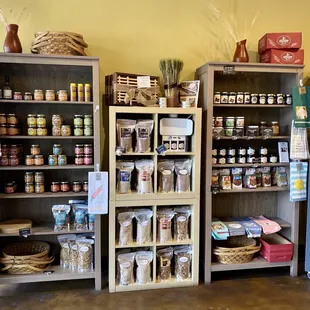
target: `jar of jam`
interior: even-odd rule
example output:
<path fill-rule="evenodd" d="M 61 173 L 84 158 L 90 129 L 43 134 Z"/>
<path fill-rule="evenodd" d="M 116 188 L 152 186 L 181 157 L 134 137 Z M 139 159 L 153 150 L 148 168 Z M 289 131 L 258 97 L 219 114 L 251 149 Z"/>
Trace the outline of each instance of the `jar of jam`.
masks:
<path fill-rule="evenodd" d="M 48 165 L 54 166 L 57 165 L 58 161 L 57 159 L 57 155 L 49 155 L 48 160 Z"/>
<path fill-rule="evenodd" d="M 253 104 L 258 104 L 258 94 L 251 94 L 250 97 L 250 103 Z"/>
<path fill-rule="evenodd" d="M 18 117 L 14 114 L 7 114 L 7 124 L 10 125 L 17 125 L 18 123 Z"/>
<path fill-rule="evenodd" d="M 29 166 L 33 166 L 34 164 L 34 155 L 26 155 L 25 161 L 25 165 Z"/>
<path fill-rule="evenodd" d="M 6 194 L 11 194 L 15 192 L 14 186 L 13 182 L 7 182 L 6 184 L 5 182 L 4 191 Z"/>
<path fill-rule="evenodd" d="M 214 94 L 214 98 L 213 103 L 215 104 L 219 104 L 221 99 L 221 93 L 219 92 L 215 92 Z"/>
<path fill-rule="evenodd" d="M 221 104 L 227 104 L 228 102 L 228 92 L 222 92 L 221 95 Z"/>
<path fill-rule="evenodd" d="M 40 136 L 47 136 L 48 132 L 47 133 L 47 128 L 38 126 L 37 131 L 37 135 Z"/>
<path fill-rule="evenodd" d="M 246 104 L 250 104 L 251 103 L 251 99 L 250 94 L 249 92 L 244 92 L 244 103 Z"/>
<path fill-rule="evenodd" d="M 279 134 L 279 125 L 278 121 L 273 121 L 271 122 L 272 126 L 273 134 L 274 136 L 278 136 Z"/>
<path fill-rule="evenodd" d="M 46 118 L 44 114 L 38 114 L 37 117 L 37 125 L 39 126 L 46 127 Z"/>
<path fill-rule="evenodd" d="M 34 90 L 34 100 L 39 101 L 45 100 L 44 99 L 43 90 L 37 89 L 38 90 Z"/>
<path fill-rule="evenodd" d="M 292 95 L 290 94 L 286 94 L 285 99 L 285 104 L 290 105 L 292 104 Z"/>
<path fill-rule="evenodd" d="M 84 158 L 84 164 L 87 165 L 92 165 L 93 164 L 93 160 L 92 155 L 85 155 Z"/>
<path fill-rule="evenodd" d="M 92 115 L 84 115 L 84 126 L 92 126 L 93 122 L 93 120 Z"/>
<path fill-rule="evenodd" d="M 64 192 L 68 192 L 70 190 L 69 183 L 70 182 L 61 182 L 61 191 Z"/>
<path fill-rule="evenodd" d="M 284 95 L 282 94 L 277 94 L 276 101 L 277 104 L 282 104 L 280 105 L 284 104 Z"/>
<path fill-rule="evenodd" d="M 55 126 L 62 126 L 63 122 L 63 119 L 61 115 L 53 115 L 52 118 L 52 125 Z"/>
<path fill-rule="evenodd" d="M 242 155 L 239 155 L 237 158 L 237 163 L 240 164 L 245 164 L 246 162 L 246 157 Z"/>
<path fill-rule="evenodd" d="M 71 136 L 71 129 L 70 125 L 62 125 L 61 128 L 61 135 L 64 136 Z"/>
<path fill-rule="evenodd" d="M 82 155 L 76 155 L 75 158 L 75 165 L 84 165 L 84 156 Z"/>
<path fill-rule="evenodd" d="M 0 127 L 0 135 L 2 136 L 7 135 L 7 126 L 5 124 L 1 124 Z"/>
<path fill-rule="evenodd" d="M 236 162 L 236 160 L 235 156 L 228 156 L 226 160 L 227 164 L 235 164 Z"/>
<path fill-rule="evenodd" d="M 20 154 L 20 147 L 17 145 L 11 145 L 9 149 L 9 155 L 16 155 Z"/>
<path fill-rule="evenodd" d="M 18 156 L 14 155 L 10 155 L 12 156 L 9 156 L 9 166 L 18 166 L 19 164 L 19 160 Z"/>
<path fill-rule="evenodd" d="M 84 136 L 92 136 L 93 135 L 93 131 L 92 126 L 84 126 Z"/>
<path fill-rule="evenodd" d="M 239 92 L 237 93 L 236 102 L 238 104 L 243 104 L 244 102 L 244 96 L 243 92 Z"/>
<path fill-rule="evenodd" d="M 35 193 L 44 193 L 45 190 L 44 183 L 36 183 L 35 186 Z"/>
<path fill-rule="evenodd" d="M 33 100 L 33 97 L 31 92 L 25 92 L 24 95 L 24 100 Z"/>
<path fill-rule="evenodd" d="M 61 136 L 61 127 L 59 126 L 53 126 L 52 129 L 52 135 L 55 136 Z"/>
<path fill-rule="evenodd" d="M 2 156 L 7 155 L 9 155 L 9 146 L 7 145 L 2 145 L 1 148 Z"/>
<path fill-rule="evenodd" d="M 79 144 L 75 145 L 75 155 L 84 155 L 84 145 L 82 144 Z"/>
<path fill-rule="evenodd" d="M 34 181 L 34 173 L 32 172 L 26 172 L 24 176 L 24 182 L 27 183 L 33 183 Z"/>
<path fill-rule="evenodd" d="M 44 164 L 44 160 L 43 155 L 34 155 L 34 165 L 39 166 L 45 165 Z"/>
<path fill-rule="evenodd" d="M 31 155 L 39 155 L 40 153 L 40 149 L 39 145 L 31 145 L 30 151 Z"/>
<path fill-rule="evenodd" d="M 14 92 L 13 99 L 16 100 L 22 100 L 22 93 L 20 92 Z"/>
<path fill-rule="evenodd" d="M 73 182 L 73 184 L 72 188 L 73 192 L 81 192 L 82 190 L 82 182 L 78 182 L 80 181 L 76 182 Z"/>
<path fill-rule="evenodd" d="M 67 156 L 65 155 L 58 155 L 58 165 L 59 165 L 63 166 L 61 165 L 66 165 L 67 163 Z"/>
<path fill-rule="evenodd" d="M 58 95 L 58 100 L 61 101 L 68 101 L 68 97 L 67 90 L 59 90 Z"/>
<path fill-rule="evenodd" d="M 19 134 L 20 130 L 19 132 L 19 127 L 16 125 L 8 125 L 7 128 L 7 135 L 11 136 L 15 136 Z"/>
<path fill-rule="evenodd" d="M 8 166 L 9 164 L 9 159 L 7 155 L 4 155 L 0 157 L 0 166 Z"/>
<path fill-rule="evenodd" d="M 28 129 L 28 136 L 36 136 L 37 134 L 37 130 L 36 126 L 29 126 Z"/>
<path fill-rule="evenodd" d="M 62 153 L 62 145 L 60 144 L 54 144 L 53 147 L 53 154 L 56 155 L 61 155 Z"/>
<path fill-rule="evenodd" d="M 34 184 L 32 183 L 25 183 L 25 193 L 34 193 L 35 191 Z"/>
<path fill-rule="evenodd" d="M 36 114 L 28 114 L 27 121 L 27 125 L 30 126 L 36 126 L 37 124 L 37 118 Z"/>
<path fill-rule="evenodd" d="M 35 175 L 35 183 L 44 183 L 44 173 L 42 172 L 36 172 Z"/>
<path fill-rule="evenodd" d="M 7 122 L 6 114 L 2 113 L 0 113 L 0 125 L 5 125 Z"/>
<path fill-rule="evenodd" d="M 55 94 L 54 90 L 46 90 L 45 95 L 45 99 L 49 101 L 55 101 Z"/>
<path fill-rule="evenodd" d="M 83 191 L 88 192 L 88 181 L 84 181 L 83 184 Z"/>
<path fill-rule="evenodd" d="M 266 94 L 259 94 L 259 104 L 266 104 Z"/>
<path fill-rule="evenodd" d="M 83 126 L 83 115 L 75 115 L 74 118 L 74 126 Z"/>
<path fill-rule="evenodd" d="M 83 130 L 83 126 L 75 126 L 74 129 L 74 136 L 83 136 L 83 132 L 84 134 Z"/>
<path fill-rule="evenodd" d="M 51 185 L 51 192 L 55 193 L 60 191 L 60 182 L 52 182 Z"/>
<path fill-rule="evenodd" d="M 270 104 L 274 104 L 275 102 L 275 95 L 273 94 L 268 94 L 267 97 L 267 103 Z"/>

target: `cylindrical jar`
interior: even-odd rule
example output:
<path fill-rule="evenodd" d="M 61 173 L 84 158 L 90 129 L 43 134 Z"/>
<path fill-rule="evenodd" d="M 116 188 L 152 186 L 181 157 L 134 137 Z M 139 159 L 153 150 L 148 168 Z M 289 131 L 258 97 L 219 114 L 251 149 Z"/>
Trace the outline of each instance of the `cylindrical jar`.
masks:
<path fill-rule="evenodd" d="M 54 166 L 57 165 L 58 162 L 57 157 L 59 156 L 55 155 L 49 155 L 48 160 L 48 165 Z"/>
<path fill-rule="evenodd" d="M 22 100 L 22 93 L 20 92 L 14 92 L 13 99 L 16 100 Z"/>
<path fill-rule="evenodd" d="M 25 161 L 25 165 L 28 166 L 33 166 L 34 164 L 34 155 L 26 155 Z"/>
<path fill-rule="evenodd" d="M 84 88 L 85 102 L 91 102 L 91 85 L 89 84 L 85 84 Z"/>
<path fill-rule="evenodd" d="M 261 121 L 260 130 L 260 135 L 263 136 L 264 131 L 267 127 L 267 122 L 265 121 Z"/>
<path fill-rule="evenodd" d="M 45 100 L 44 99 L 43 90 L 42 90 L 36 89 L 38 90 L 34 90 L 34 100 L 39 101 Z"/>
<path fill-rule="evenodd" d="M 92 126 L 93 122 L 93 120 L 92 115 L 84 115 L 84 126 Z"/>
<path fill-rule="evenodd" d="M 33 100 L 33 97 L 31 92 L 25 92 L 24 95 L 24 100 Z"/>
<path fill-rule="evenodd" d="M 61 135 L 64 136 L 71 136 L 71 129 L 70 125 L 62 125 L 61 128 Z"/>
<path fill-rule="evenodd" d="M 234 127 L 235 125 L 235 117 L 225 117 L 224 120 L 224 127 Z"/>
<path fill-rule="evenodd" d="M 12 156 L 9 156 L 9 166 L 18 166 L 19 164 L 19 160 L 18 156 L 14 155 L 10 155 Z"/>
<path fill-rule="evenodd" d="M 9 155 L 9 148 L 10 150 L 9 146 L 4 144 L 4 145 L 1 146 L 2 156 L 7 155 Z"/>
<path fill-rule="evenodd" d="M 259 104 L 266 104 L 266 94 L 259 94 Z"/>
<path fill-rule="evenodd" d="M 53 126 L 52 129 L 52 135 L 55 136 L 61 136 L 61 127 L 59 126 Z"/>
<path fill-rule="evenodd" d="M 92 155 L 93 153 L 93 148 L 92 144 L 85 144 L 84 147 L 84 154 L 87 155 Z"/>
<path fill-rule="evenodd" d="M 36 136 L 37 134 L 37 130 L 36 126 L 32 126 L 34 125 L 30 126 L 29 125 L 27 132 L 29 137 L 30 136 Z"/>
<path fill-rule="evenodd" d="M 35 193 L 44 193 L 45 189 L 44 187 L 44 183 L 36 183 L 35 186 Z"/>
<path fill-rule="evenodd" d="M 45 165 L 44 164 L 44 160 L 43 155 L 34 155 L 34 165 L 39 166 Z"/>
<path fill-rule="evenodd" d="M 16 125 L 8 125 L 7 128 L 7 135 L 11 136 L 15 136 L 19 134 L 20 132 L 19 127 Z"/>
<path fill-rule="evenodd" d="M 58 100 L 61 101 L 68 101 L 68 95 L 66 90 L 59 90 L 58 95 Z"/>
<path fill-rule="evenodd" d="M 70 83 L 70 101 L 77 101 L 77 88 L 76 83 Z"/>
<path fill-rule="evenodd" d="M 7 114 L 6 119 L 8 125 L 17 125 L 18 123 L 18 116 L 17 118 L 16 114 Z"/>
<path fill-rule="evenodd" d="M 243 104 L 244 102 L 244 96 L 243 92 L 239 92 L 237 93 L 236 102 L 238 104 Z"/>
<path fill-rule="evenodd" d="M 24 176 L 24 182 L 27 183 L 34 183 L 34 173 L 32 172 L 26 172 Z"/>
<path fill-rule="evenodd" d="M 84 181 L 83 184 L 83 190 L 84 192 L 88 192 L 88 181 Z"/>
<path fill-rule="evenodd" d="M 240 164 L 245 164 L 246 162 L 246 157 L 243 155 L 239 155 L 237 158 L 237 163 Z"/>
<path fill-rule="evenodd" d="M 75 145 L 75 155 L 84 155 L 85 149 L 84 151 L 85 146 L 82 144 L 79 144 Z"/>
<path fill-rule="evenodd" d="M 35 114 L 28 114 L 27 121 L 27 125 L 30 126 L 36 126 L 37 124 L 37 115 Z"/>
<path fill-rule="evenodd" d="M 214 94 L 214 98 L 213 103 L 215 104 L 219 104 L 221 100 L 221 93 L 219 92 L 215 92 Z"/>
<path fill-rule="evenodd" d="M 62 155 L 62 145 L 60 144 L 54 144 L 53 147 L 53 155 Z"/>
<path fill-rule="evenodd" d="M 55 101 L 55 91 L 53 90 L 46 90 L 45 95 L 45 99 L 48 101 Z"/>
<path fill-rule="evenodd" d="M 251 100 L 250 93 L 248 92 L 244 92 L 244 103 L 246 104 L 250 104 Z"/>
<path fill-rule="evenodd" d="M 82 155 L 76 155 L 75 158 L 75 165 L 83 165 L 84 163 L 84 156 Z"/>
<path fill-rule="evenodd" d="M 285 103 L 289 105 L 293 104 L 292 103 L 292 95 L 290 94 L 286 94 L 285 99 Z"/>
<path fill-rule="evenodd" d="M 44 114 L 38 114 L 37 117 L 37 125 L 40 126 L 46 127 L 46 118 Z"/>
<path fill-rule="evenodd" d="M 30 183 L 25 183 L 25 193 L 33 193 L 35 192 L 35 188 L 33 183 L 29 182 Z"/>
<path fill-rule="evenodd" d="M 0 125 L 5 125 L 7 122 L 6 114 L 2 113 L 0 113 Z"/>
<path fill-rule="evenodd" d="M 69 183 L 70 182 L 61 182 L 61 191 L 64 192 L 68 192 L 70 190 Z"/>
<path fill-rule="evenodd" d="M 83 132 L 84 134 L 83 130 L 83 126 L 75 126 L 74 129 L 74 136 L 83 136 Z"/>
<path fill-rule="evenodd" d="M 37 131 L 37 135 L 40 136 L 47 136 L 48 132 L 46 127 L 44 127 L 38 126 Z"/>
<path fill-rule="evenodd" d="M 272 124 L 273 134 L 274 136 L 278 136 L 279 134 L 279 125 L 278 121 L 272 121 L 271 124 Z"/>
<path fill-rule="evenodd" d="M 258 104 L 258 94 L 251 94 L 250 97 L 250 103 L 253 104 Z"/>
<path fill-rule="evenodd" d="M 79 102 L 83 102 L 84 100 L 84 89 L 83 84 L 80 84 L 79 82 L 78 87 L 77 94 L 78 100 Z"/>
<path fill-rule="evenodd" d="M 51 192 L 55 193 L 60 191 L 60 182 L 52 182 L 51 185 Z"/>
<path fill-rule="evenodd" d="M 230 92 L 228 98 L 228 103 L 231 104 L 235 104 L 236 102 L 236 93 L 234 92 Z"/>
<path fill-rule="evenodd" d="M 92 126 L 84 126 L 84 136 L 92 136 L 93 135 L 93 131 Z"/>
<path fill-rule="evenodd" d="M 224 125 L 223 121 L 223 117 L 216 117 L 215 120 L 215 127 L 223 127 L 223 123 Z"/>
<path fill-rule="evenodd" d="M 277 104 L 282 104 L 280 105 L 284 104 L 284 95 L 282 94 L 277 94 L 276 101 Z"/>
<path fill-rule="evenodd" d="M 244 122 L 245 118 L 242 116 L 238 117 L 235 117 L 235 127 L 244 127 L 245 123 Z"/>
<path fill-rule="evenodd" d="M 52 125 L 55 126 L 61 126 L 63 123 L 63 119 L 61 115 L 53 115 L 52 118 Z"/>
<path fill-rule="evenodd" d="M 268 94 L 267 97 L 267 103 L 270 104 L 275 104 L 275 95 L 273 94 Z"/>
<path fill-rule="evenodd" d="M 58 155 L 58 165 L 62 166 L 67 164 L 67 156 L 65 155 Z"/>
<path fill-rule="evenodd" d="M 74 118 L 74 126 L 83 126 L 83 115 L 75 115 Z"/>
<path fill-rule="evenodd" d="M 30 151 L 31 155 L 39 155 L 40 153 L 40 149 L 39 145 L 31 145 Z"/>
<path fill-rule="evenodd" d="M 7 155 L 4 155 L 0 157 L 0 166 L 8 166 L 9 164 L 9 159 Z"/>
<path fill-rule="evenodd" d="M 36 172 L 35 175 L 35 183 L 44 183 L 44 173 L 42 172 Z"/>
<path fill-rule="evenodd" d="M 7 134 L 7 126 L 5 124 L 1 124 L 0 127 L 0 136 L 8 135 Z"/>
<path fill-rule="evenodd" d="M 273 155 L 270 155 L 269 159 L 270 163 L 277 163 L 277 156 Z"/>
<path fill-rule="evenodd" d="M 9 149 L 9 154 L 12 155 L 16 155 L 20 154 L 20 149 L 18 145 L 11 145 Z"/>
<path fill-rule="evenodd" d="M 84 164 L 87 165 L 92 165 L 93 163 L 93 159 L 91 155 L 85 155 L 84 158 Z"/>
<path fill-rule="evenodd" d="M 14 186 L 13 182 L 7 182 L 6 184 L 5 182 L 4 191 L 6 194 L 11 194 L 15 192 Z"/>
<path fill-rule="evenodd" d="M 82 182 L 76 181 L 74 183 L 73 181 L 72 191 L 75 192 L 81 192 L 82 190 Z"/>
<path fill-rule="evenodd" d="M 222 92 L 221 95 L 221 104 L 227 104 L 228 102 L 228 92 Z"/>

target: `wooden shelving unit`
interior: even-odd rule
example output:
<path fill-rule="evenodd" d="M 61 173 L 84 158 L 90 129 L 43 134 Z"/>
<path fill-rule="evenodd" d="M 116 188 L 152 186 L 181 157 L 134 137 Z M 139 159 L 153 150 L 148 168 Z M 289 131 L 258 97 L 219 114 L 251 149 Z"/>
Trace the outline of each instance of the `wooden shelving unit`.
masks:
<path fill-rule="evenodd" d="M 25 154 L 30 154 L 30 144 L 39 144 L 46 164 L 49 153 L 52 154 L 53 144 L 58 143 L 62 144 L 64 154 L 68 157 L 68 165 L 62 166 L 29 166 L 21 165 L 13 167 L 0 167 L 0 221 L 16 218 L 27 218 L 33 221 L 33 227 L 27 240 L 41 240 L 49 243 L 56 258 L 55 263 L 48 268 L 54 272 L 48 275 L 41 273 L 29 275 L 11 275 L 4 273 L 0 273 L 0 284 L 24 283 L 37 282 L 87 279 L 94 278 L 96 290 L 101 290 L 101 216 L 96 214 L 95 223 L 95 230 L 67 231 L 56 232 L 53 228 L 54 220 L 51 209 L 53 204 L 68 204 L 68 200 L 87 198 L 87 193 L 62 192 L 54 193 L 50 192 L 50 181 L 86 181 L 88 177 L 88 172 L 100 166 L 100 134 L 99 59 L 94 57 L 49 56 L 25 54 L 4 54 L 0 53 L 0 66 L 1 70 L 0 85 L 4 85 L 4 77 L 9 76 L 13 91 L 32 92 L 36 89 L 55 89 L 53 90 L 65 89 L 69 91 L 70 83 L 90 83 L 92 86 L 93 102 L 66 102 L 52 101 L 0 100 L 0 113 L 15 113 L 19 118 L 22 135 L 14 136 L 0 136 L 0 142 L 7 144 L 23 144 Z M 95 233 L 94 258 L 95 269 L 88 272 L 73 271 L 59 266 L 59 258 L 60 246 L 57 240 L 57 235 L 72 233 L 77 234 L 91 232 Z M 93 136 L 71 136 L 67 137 L 59 136 L 27 136 L 27 113 L 42 114 L 46 116 L 48 132 L 51 135 L 51 120 L 53 114 L 60 114 L 64 120 L 64 124 L 70 125 L 73 131 L 73 118 L 75 114 L 93 114 Z M 43 171 L 45 179 L 45 192 L 40 194 L 30 194 L 24 193 L 24 171 Z M 93 144 L 93 165 L 74 165 L 74 144 Z M 0 247 L 12 242 L 25 240 L 17 234 L 6 234 L 0 233 Z M 4 194 L 2 189 L 5 181 L 15 180 L 19 186 L 19 192 L 12 194 Z"/>
<path fill-rule="evenodd" d="M 303 66 L 293 65 L 280 65 L 253 63 L 232 63 L 210 62 L 197 69 L 196 74 L 203 86 L 200 90 L 200 101 L 203 107 L 202 177 L 203 183 L 201 202 L 203 246 L 203 257 L 204 279 L 205 283 L 210 283 L 212 272 L 252 269 L 279 267 L 290 267 L 290 276 L 296 276 L 298 268 L 298 241 L 299 219 L 299 203 L 293 203 L 289 201 L 289 187 L 275 187 L 222 191 L 215 195 L 212 193 L 211 186 L 212 169 L 236 167 L 270 167 L 285 166 L 289 173 L 289 167 L 287 163 L 265 164 L 219 165 L 212 165 L 212 148 L 222 147 L 252 146 L 257 149 L 262 145 L 266 144 L 270 149 L 277 150 L 277 142 L 282 140 L 289 141 L 290 137 L 290 129 L 293 113 L 291 105 L 276 105 L 228 104 L 213 104 L 214 92 L 229 91 L 246 91 L 252 93 L 276 93 L 290 94 L 292 87 L 298 85 L 303 73 Z M 211 222 L 213 217 L 255 216 L 264 215 L 271 219 L 276 217 L 282 228 L 280 233 L 294 243 L 294 255 L 292 261 L 283 263 L 268 263 L 265 259 L 258 257 L 248 264 L 226 265 L 215 262 L 212 258 Z M 230 137 L 221 137 L 221 139 L 213 139 L 212 130 L 212 118 L 218 116 L 244 116 L 246 125 L 258 125 L 262 119 L 268 122 L 275 120 L 280 122 L 280 135 L 263 140 L 261 136 L 250 139 L 243 137 L 236 140 Z M 226 66 L 234 66 L 234 75 L 228 75 L 224 73 Z"/>
<path fill-rule="evenodd" d="M 200 159 L 201 137 L 201 109 L 195 108 L 190 109 L 174 108 L 150 108 L 128 107 L 110 107 L 110 131 L 109 129 L 110 139 L 109 145 L 110 151 L 110 197 L 109 220 L 109 288 L 110 292 L 117 292 L 191 286 L 198 285 L 199 279 L 198 273 L 199 257 L 199 219 L 200 197 Z M 116 191 L 116 160 L 121 159 L 129 159 L 127 155 L 131 155 L 133 160 L 145 158 L 151 158 L 154 162 L 154 170 L 153 177 L 154 193 L 141 195 L 134 192 L 130 194 L 117 194 Z M 138 154 L 133 153 L 116 156 L 115 151 L 116 143 L 116 120 L 119 118 L 137 119 L 146 118 L 153 119 L 154 123 L 152 148 L 150 153 Z M 116 233 L 118 228 L 116 213 L 118 208 L 140 208 L 145 207 L 153 210 L 152 227 L 152 234 L 153 238 L 152 242 L 140 245 L 134 242 L 125 246 L 119 244 Z M 143 285 L 139 284 L 131 284 L 127 286 L 119 285 L 116 280 L 116 255 L 120 248 L 135 251 L 147 248 L 153 251 L 154 257 L 152 264 L 152 282 Z M 169 153 L 165 153 L 165 156 L 159 155 L 154 151 L 161 143 L 159 131 L 159 122 L 162 117 L 168 117 L 168 114 L 178 114 L 178 117 L 186 118 L 190 116 L 194 122 L 194 133 L 191 139 L 191 148 L 189 152 Z M 157 168 L 158 160 L 166 157 L 170 159 L 173 158 L 190 158 L 193 160 L 192 171 L 192 191 L 184 193 L 169 193 L 165 194 L 157 192 L 158 174 Z M 158 281 L 157 276 L 157 249 L 176 245 L 192 245 L 192 250 L 191 279 L 184 281 L 177 281 L 175 277 L 168 281 Z M 180 242 L 174 240 L 163 244 L 158 242 L 157 237 L 157 209 L 163 207 L 173 208 L 178 206 L 190 206 L 192 213 L 190 219 L 190 239 Z"/>

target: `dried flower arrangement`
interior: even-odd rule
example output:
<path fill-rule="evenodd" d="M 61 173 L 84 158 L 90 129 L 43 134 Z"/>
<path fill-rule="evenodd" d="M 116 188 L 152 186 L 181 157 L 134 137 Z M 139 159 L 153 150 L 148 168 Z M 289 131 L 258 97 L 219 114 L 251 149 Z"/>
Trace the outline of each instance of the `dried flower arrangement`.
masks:
<path fill-rule="evenodd" d="M 2 8 L 0 6 L 0 20 L 6 28 L 9 24 Z M 19 16 L 17 20 L 17 25 L 19 24 L 22 18 L 27 10 L 27 9 L 28 8 L 24 7 Z M 10 15 L 13 11 L 11 8 L 10 13 Z"/>

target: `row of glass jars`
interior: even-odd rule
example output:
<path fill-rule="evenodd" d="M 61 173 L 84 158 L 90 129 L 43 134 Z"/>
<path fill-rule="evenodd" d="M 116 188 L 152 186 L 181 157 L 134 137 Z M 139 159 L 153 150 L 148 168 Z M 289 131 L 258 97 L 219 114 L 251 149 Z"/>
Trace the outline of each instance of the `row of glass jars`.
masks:
<path fill-rule="evenodd" d="M 51 186 L 50 188 L 51 192 L 55 193 L 60 192 L 66 192 L 70 191 L 70 186 L 69 182 L 65 181 L 66 182 L 51 182 Z M 76 193 L 81 192 L 81 191 L 88 192 L 88 182 L 86 181 L 83 182 L 79 181 L 73 181 L 72 184 L 72 191 Z"/>

